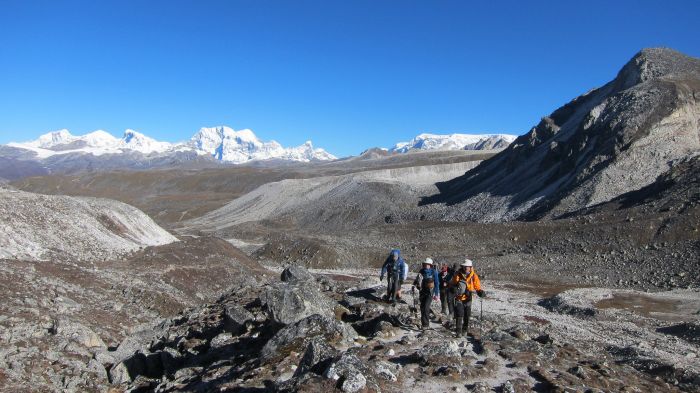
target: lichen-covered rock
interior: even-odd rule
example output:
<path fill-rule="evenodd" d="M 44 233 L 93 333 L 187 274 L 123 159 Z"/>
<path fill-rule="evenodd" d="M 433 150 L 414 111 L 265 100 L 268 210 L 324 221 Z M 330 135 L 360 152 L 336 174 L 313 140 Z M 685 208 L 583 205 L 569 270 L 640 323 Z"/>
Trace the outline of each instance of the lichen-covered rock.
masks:
<path fill-rule="evenodd" d="M 363 372 L 365 372 L 362 361 L 355 355 L 346 353 L 328 367 L 324 374 L 327 378 L 339 381 L 342 391 L 351 393 L 356 392 L 364 388 L 367 384 L 367 379 Z"/>
<path fill-rule="evenodd" d="M 250 321 L 254 320 L 254 315 L 243 307 L 243 306 L 235 304 L 230 304 L 225 306 L 225 315 L 224 313 L 226 329 L 235 334 L 239 334 L 246 330 L 246 324 Z"/>
<path fill-rule="evenodd" d="M 338 355 L 338 351 L 320 338 L 315 338 L 309 343 L 295 372 L 294 377 L 295 379 L 306 373 L 311 372 L 321 375 L 328 366 L 331 360 Z"/>
<path fill-rule="evenodd" d="M 270 359 L 280 356 L 284 356 L 291 351 L 301 352 L 314 337 L 321 337 L 330 342 L 351 342 L 358 337 L 356 332 L 348 325 L 335 319 L 314 314 L 295 323 L 285 327 L 275 334 L 265 345 L 262 349 L 261 353 L 262 359 Z"/>
<path fill-rule="evenodd" d="M 446 366 L 459 365 L 461 362 L 461 356 L 458 344 L 454 341 L 441 341 L 443 342 L 430 343 L 416 351 L 416 355 L 422 365 L 427 366 Z"/>
<path fill-rule="evenodd" d="M 301 266 L 297 265 L 291 265 L 283 270 L 281 274 L 281 280 L 292 284 L 308 282 L 316 281 L 309 271 Z"/>
<path fill-rule="evenodd" d="M 334 317 L 334 312 L 335 302 L 320 292 L 314 286 L 302 284 L 298 285 L 291 285 L 287 283 L 279 283 L 267 288 L 261 298 L 263 305 L 265 305 L 269 318 L 278 323 L 287 325 L 298 321 L 304 318 L 314 314 L 330 317 Z"/>

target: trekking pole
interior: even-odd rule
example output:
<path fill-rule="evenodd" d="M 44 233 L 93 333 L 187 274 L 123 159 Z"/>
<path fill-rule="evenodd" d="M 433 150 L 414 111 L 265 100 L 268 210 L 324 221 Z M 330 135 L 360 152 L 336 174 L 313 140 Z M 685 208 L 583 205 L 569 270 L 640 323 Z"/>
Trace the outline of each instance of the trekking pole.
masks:
<path fill-rule="evenodd" d="M 480 337 L 483 333 L 483 297 L 479 297 L 480 301 L 480 315 L 479 332 Z"/>
<path fill-rule="evenodd" d="M 418 315 L 418 306 L 416 301 L 415 292 L 415 286 L 412 286 L 411 290 L 412 294 L 413 303 L 414 309 L 414 313 L 416 316 L 417 319 Z"/>

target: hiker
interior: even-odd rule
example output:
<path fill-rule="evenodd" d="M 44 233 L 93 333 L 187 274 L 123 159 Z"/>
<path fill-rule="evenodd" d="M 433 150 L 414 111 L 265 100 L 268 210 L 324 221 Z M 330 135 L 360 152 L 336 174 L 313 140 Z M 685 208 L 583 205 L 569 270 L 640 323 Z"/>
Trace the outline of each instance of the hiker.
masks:
<path fill-rule="evenodd" d="M 421 316 L 421 329 L 425 330 L 429 328 L 429 317 L 432 300 L 438 300 L 440 292 L 439 287 L 440 283 L 438 273 L 433 267 L 433 260 L 427 257 L 412 286 L 419 289 L 419 296 Z"/>
<path fill-rule="evenodd" d="M 387 278 L 387 293 L 386 298 L 388 302 L 396 303 L 397 297 L 400 297 L 400 286 L 406 278 L 407 274 L 407 267 L 405 262 L 400 255 L 400 250 L 396 249 L 393 249 L 387 258 L 382 267 L 380 275 L 380 280 L 381 282 L 386 274 Z"/>
<path fill-rule="evenodd" d="M 449 285 L 455 275 L 459 269 L 459 265 L 454 262 L 448 270 L 448 287 L 446 291 L 448 295 L 448 308 L 450 315 L 454 315 L 454 299 L 455 295 L 453 287 Z"/>
<path fill-rule="evenodd" d="M 402 286 L 407 278 L 408 276 L 408 263 L 406 263 L 401 257 L 401 261 L 400 266 L 402 266 L 401 273 L 400 275 L 399 273 L 399 280 L 397 285 L 396 294 L 397 301 L 401 300 L 402 299 L 402 295 L 401 290 L 402 290 Z"/>
<path fill-rule="evenodd" d="M 449 315 L 453 313 L 453 308 L 449 306 L 452 298 L 449 294 L 449 285 L 451 278 L 451 273 L 447 264 L 442 264 L 439 270 L 440 289 L 441 311 L 443 315 Z"/>
<path fill-rule="evenodd" d="M 450 282 L 450 286 L 455 291 L 454 306 L 454 311 L 456 323 L 455 332 L 457 337 L 461 337 L 465 331 L 469 335 L 469 322 L 471 313 L 472 295 L 475 291 L 479 297 L 484 297 L 485 293 L 481 288 L 479 277 L 473 269 L 473 262 L 467 258 L 460 265 L 460 270 L 457 271 Z"/>

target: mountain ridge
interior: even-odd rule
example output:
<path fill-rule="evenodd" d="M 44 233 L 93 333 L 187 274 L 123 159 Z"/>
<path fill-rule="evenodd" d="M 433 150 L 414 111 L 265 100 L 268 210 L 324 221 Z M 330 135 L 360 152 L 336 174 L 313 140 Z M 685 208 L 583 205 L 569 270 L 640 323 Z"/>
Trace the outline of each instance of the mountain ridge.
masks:
<path fill-rule="evenodd" d="M 545 117 L 526 134 L 519 137 L 505 150 L 460 177 L 438 185 L 442 192 L 421 201 L 424 206 L 436 203 L 452 207 L 442 217 L 446 219 L 489 221 L 528 220 L 557 216 L 613 199 L 617 196 L 646 186 L 671 167 L 672 162 L 700 152 L 700 92 L 700 60 L 666 48 L 649 48 L 641 51 L 625 64 L 613 80 L 576 98 Z"/>
<path fill-rule="evenodd" d="M 62 129 L 44 134 L 35 140 L 19 143 L 14 142 L 8 143 L 7 147 L 33 152 L 36 158 L 43 159 L 58 155 L 75 154 L 89 154 L 95 156 L 122 154 L 133 152 L 149 155 L 166 155 L 181 152 L 192 152 L 202 156 L 208 155 L 221 162 L 237 164 L 257 160 L 279 159 L 303 162 L 333 160 L 337 158 L 323 149 L 313 147 L 311 140 L 299 146 L 286 148 L 275 141 L 263 142 L 249 129 L 236 131 L 225 125 L 215 127 L 203 127 L 186 142 L 173 143 L 158 141 L 132 129 L 127 129 L 120 139 L 103 130 L 97 130 L 81 136 L 72 135 L 68 130 Z"/>
<path fill-rule="evenodd" d="M 392 153 L 406 153 L 418 150 L 422 151 L 429 150 L 488 150 L 504 148 L 514 141 L 517 137 L 516 135 L 504 134 L 463 134 L 459 133 L 443 134 L 421 133 L 408 142 L 398 142 L 391 148 L 387 150 Z"/>

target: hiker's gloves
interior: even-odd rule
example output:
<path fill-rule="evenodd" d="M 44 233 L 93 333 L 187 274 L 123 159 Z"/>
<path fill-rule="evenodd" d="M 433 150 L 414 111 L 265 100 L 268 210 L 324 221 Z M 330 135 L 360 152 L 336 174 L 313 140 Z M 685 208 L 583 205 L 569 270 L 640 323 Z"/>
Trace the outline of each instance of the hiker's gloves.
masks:
<path fill-rule="evenodd" d="M 482 290 L 478 290 L 477 293 L 478 296 L 483 298 L 483 297 L 487 296 L 486 295 L 485 291 Z"/>

